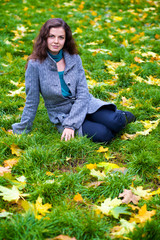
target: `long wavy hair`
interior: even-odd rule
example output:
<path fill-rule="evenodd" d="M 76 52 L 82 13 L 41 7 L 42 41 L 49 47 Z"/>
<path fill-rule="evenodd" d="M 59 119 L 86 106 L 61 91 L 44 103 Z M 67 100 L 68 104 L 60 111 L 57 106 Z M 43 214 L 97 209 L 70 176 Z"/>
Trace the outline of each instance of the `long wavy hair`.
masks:
<path fill-rule="evenodd" d="M 50 30 L 52 27 L 55 28 L 61 27 L 65 30 L 66 38 L 63 50 L 66 51 L 72 55 L 74 54 L 78 54 L 78 52 L 76 44 L 73 38 L 71 29 L 70 28 L 66 22 L 63 19 L 59 18 L 52 18 L 54 19 L 49 19 L 41 28 L 39 34 L 35 40 L 34 42 L 32 54 L 28 57 L 27 61 L 31 59 L 37 59 L 41 61 L 41 62 L 45 60 L 47 56 L 47 49 L 48 51 L 47 43 L 47 39 L 49 35 Z M 26 63 L 26 69 L 27 67 L 28 63 L 27 65 Z"/>

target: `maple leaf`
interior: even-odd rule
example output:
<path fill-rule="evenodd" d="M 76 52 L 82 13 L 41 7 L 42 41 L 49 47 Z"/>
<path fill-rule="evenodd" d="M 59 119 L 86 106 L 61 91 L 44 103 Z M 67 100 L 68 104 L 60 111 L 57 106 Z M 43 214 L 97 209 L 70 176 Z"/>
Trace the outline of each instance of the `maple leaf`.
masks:
<path fill-rule="evenodd" d="M 122 202 L 120 199 L 114 198 L 112 201 L 111 198 L 107 198 L 101 205 L 102 206 L 96 206 L 96 208 L 100 210 L 103 214 L 107 215 L 111 215 L 111 210 L 116 207 L 120 205 Z"/>
<path fill-rule="evenodd" d="M 135 62 L 141 63 L 144 62 L 141 58 L 137 57 L 134 58 Z"/>
<path fill-rule="evenodd" d="M 111 233 L 110 235 L 114 237 L 123 237 L 123 235 L 129 233 L 130 231 L 132 232 L 136 226 L 136 223 L 134 222 L 131 223 L 124 219 L 120 219 L 121 226 L 120 224 L 120 226 L 116 226 L 111 229 Z"/>
<path fill-rule="evenodd" d="M 126 207 L 118 206 L 116 207 L 115 207 L 110 210 L 110 214 L 112 214 L 114 218 L 118 219 L 120 214 L 131 215 L 131 213 L 126 210 L 129 208 Z"/>
<path fill-rule="evenodd" d="M 9 173 L 7 172 L 11 173 L 11 171 L 10 167 L 4 167 L 0 166 L 0 176 L 3 176 L 4 174 L 5 173 Z"/>
<path fill-rule="evenodd" d="M 130 222 L 142 223 L 148 221 L 146 220 L 151 220 L 151 217 L 155 215 L 156 211 L 154 210 L 151 211 L 147 211 L 147 207 L 145 203 L 139 210 L 138 214 L 133 215 L 133 216 L 130 220 Z"/>
<path fill-rule="evenodd" d="M 102 152 L 106 152 L 110 149 L 108 148 L 104 148 L 103 146 L 99 146 L 101 147 L 96 151 L 102 153 Z"/>
<path fill-rule="evenodd" d="M 97 167 L 104 167 L 105 171 L 105 172 L 109 172 L 111 170 L 116 168 L 116 169 L 120 167 L 117 165 L 118 164 L 104 162 L 101 162 L 97 164 Z"/>
<path fill-rule="evenodd" d="M 151 192 L 150 194 L 151 190 L 152 189 L 143 190 L 143 188 L 144 187 L 140 186 L 136 188 L 130 187 L 133 193 L 145 199 L 147 199 L 151 197 Z"/>
<path fill-rule="evenodd" d="M 22 196 L 27 196 L 30 194 L 21 194 L 19 190 L 18 190 L 16 186 L 13 186 L 12 189 L 10 189 L 6 187 L 0 186 L 0 191 L 3 193 L 0 193 L 0 196 L 3 196 L 3 200 L 11 202 L 9 201 L 15 201 L 17 202 L 21 196 L 22 199 L 24 197 Z"/>
<path fill-rule="evenodd" d="M 97 182 L 93 182 L 87 185 L 87 189 L 89 187 L 97 187 L 103 183 L 105 182 L 103 181 L 95 181 Z"/>
<path fill-rule="evenodd" d="M 9 91 L 10 94 L 6 95 L 8 96 L 10 96 L 15 97 L 13 96 L 18 95 L 22 97 L 25 97 L 25 91 L 23 91 L 24 89 L 24 87 L 21 87 L 17 90 L 13 91 Z"/>
<path fill-rule="evenodd" d="M 8 212 L 4 210 L 2 210 L 0 214 L 0 218 L 6 218 L 4 217 L 8 218 L 14 214 L 9 212 Z"/>
<path fill-rule="evenodd" d="M 89 168 L 89 170 L 97 168 L 97 164 L 96 163 L 94 164 L 87 164 L 86 166 L 88 170 Z"/>
<path fill-rule="evenodd" d="M 16 156 L 20 156 L 23 151 L 23 150 L 18 147 L 18 145 L 14 144 L 12 144 L 10 148 L 11 148 L 12 154 L 15 154 Z"/>
<path fill-rule="evenodd" d="M 118 198 L 119 196 L 120 198 L 123 197 L 122 203 L 126 203 L 127 204 L 131 202 L 134 202 L 132 203 L 137 204 L 140 199 L 140 197 L 133 194 L 131 190 L 124 189 L 123 193 L 119 194 Z"/>
<path fill-rule="evenodd" d="M 81 194 L 77 193 L 74 197 L 73 199 L 77 202 L 83 202 L 83 198 L 82 198 Z"/>
<path fill-rule="evenodd" d="M 124 106 L 130 108 L 136 108 L 133 106 L 131 106 L 132 102 L 132 99 L 131 98 L 127 99 L 125 99 L 127 98 L 122 96 L 122 101 L 120 103 Z"/>
<path fill-rule="evenodd" d="M 100 172 L 99 170 L 97 171 L 93 169 L 91 169 L 90 174 L 91 176 L 99 178 L 97 179 L 100 180 L 104 180 L 106 177 L 105 173 L 103 172 L 105 171 Z"/>
<path fill-rule="evenodd" d="M 11 159 L 9 159 L 4 161 L 3 163 L 5 167 L 10 167 L 11 168 L 18 163 L 19 159 L 15 158 Z"/>
<path fill-rule="evenodd" d="M 74 237 L 72 238 L 66 235 L 61 235 L 57 236 L 53 238 L 45 239 L 48 240 L 76 240 L 76 238 Z"/>
<path fill-rule="evenodd" d="M 42 203 L 42 199 L 43 198 L 39 197 L 38 198 L 36 201 L 35 207 L 39 214 L 42 214 L 40 215 L 45 216 L 47 212 L 48 213 L 49 213 L 48 209 L 52 208 L 52 205 L 48 203 L 47 203 L 43 205 Z"/>

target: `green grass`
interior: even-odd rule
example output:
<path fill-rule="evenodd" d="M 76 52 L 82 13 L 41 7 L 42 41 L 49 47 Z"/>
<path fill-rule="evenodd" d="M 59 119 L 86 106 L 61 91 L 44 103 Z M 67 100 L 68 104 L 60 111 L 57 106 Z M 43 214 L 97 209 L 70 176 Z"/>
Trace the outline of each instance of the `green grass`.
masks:
<path fill-rule="evenodd" d="M 156 79 L 160 79 L 160 36 L 159 21 L 160 7 L 158 1 L 136 0 L 110 0 L 106 1 L 98 0 L 86 0 L 83 4 L 80 0 L 68 1 L 56 0 L 56 1 L 2 0 L 1 4 L 0 27 L 0 120 L 0 165 L 3 166 L 5 160 L 16 157 L 11 150 L 11 145 L 16 143 L 23 152 L 19 158 L 19 162 L 13 167 L 10 175 L 0 176 L 0 184 L 10 188 L 17 183 L 13 181 L 24 174 L 27 180 L 26 187 L 19 189 L 24 193 L 30 193 L 25 199 L 31 203 L 35 203 L 39 195 L 43 200 L 43 204 L 50 203 L 52 207 L 47 215 L 40 220 L 36 219 L 32 211 L 25 212 L 19 203 L 4 201 L 0 196 L 0 214 L 3 209 L 14 214 L 7 218 L 1 218 L 0 225 L 0 239 L 13 240 L 47 239 L 62 234 L 74 237 L 78 240 L 88 240 L 111 239 L 110 230 L 120 222 L 110 216 L 103 216 L 95 212 L 94 205 L 100 205 L 107 197 L 116 198 L 125 189 L 129 189 L 132 183 L 136 187 L 141 186 L 145 189 L 155 190 L 159 187 L 160 181 L 159 171 L 160 163 L 159 145 L 160 133 L 159 125 L 147 135 L 141 135 L 129 140 L 122 140 L 121 135 L 125 133 L 134 134 L 139 131 L 144 131 L 143 121 L 155 121 L 160 117 L 159 112 L 160 93 L 159 87 L 156 83 Z M 116 158 L 107 160 L 103 153 L 96 152 L 102 144 L 96 144 L 85 137 L 78 137 L 68 142 L 60 141 L 60 135 L 50 122 L 41 97 L 40 103 L 31 133 L 27 135 L 9 135 L 5 130 L 11 129 L 12 124 L 20 121 L 22 112 L 19 108 L 24 106 L 25 100 L 21 95 L 9 96 L 9 91 L 14 91 L 19 88 L 11 82 L 24 83 L 26 57 L 32 53 L 32 41 L 37 35 L 42 24 L 51 17 L 61 17 L 70 25 L 73 32 L 79 27 L 83 33 L 74 33 L 89 85 L 91 80 L 95 80 L 97 84 L 90 86 L 89 90 L 96 97 L 106 101 L 114 102 L 119 109 L 131 111 L 136 115 L 138 121 L 127 126 L 112 142 L 107 145 L 110 154 Z M 152 221 L 146 221 L 144 225 L 137 226 L 134 231 L 128 234 L 129 239 L 160 240 L 160 197 L 156 195 L 149 200 L 139 200 L 139 208 L 146 202 L 148 211 L 156 210 L 156 214 L 152 217 Z M 103 183 L 97 187 L 86 187 L 91 183 L 97 181 L 96 177 L 91 176 L 85 164 L 104 162 L 115 163 L 127 169 L 127 173 L 116 172 L 108 173 Z M 114 63 L 125 63 L 111 71 L 106 64 L 108 60 Z M 79 192 L 82 196 L 85 202 L 75 202 L 74 197 Z M 122 97 L 132 100 L 127 106 L 122 104 Z M 146 82 L 151 75 L 155 81 L 151 85 Z M 54 179 L 54 183 L 50 184 L 45 181 Z M 136 62 L 135 57 L 141 58 L 141 62 Z M 53 175 L 48 177 L 47 173 L 52 171 Z M 19 26 L 23 31 L 16 32 Z M 141 76 L 142 82 L 136 79 Z M 108 49 L 106 53 L 102 53 L 104 49 Z M 98 51 L 97 53 L 89 51 L 92 50 Z M 113 80 L 114 84 L 109 83 Z"/>

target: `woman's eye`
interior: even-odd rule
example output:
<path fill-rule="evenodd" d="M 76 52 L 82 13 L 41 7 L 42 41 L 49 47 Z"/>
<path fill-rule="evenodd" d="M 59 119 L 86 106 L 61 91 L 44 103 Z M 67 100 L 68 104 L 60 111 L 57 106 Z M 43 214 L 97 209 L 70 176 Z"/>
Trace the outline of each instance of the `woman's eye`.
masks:
<path fill-rule="evenodd" d="M 60 36 L 60 39 L 64 39 L 64 37 L 62 36 Z"/>
<path fill-rule="evenodd" d="M 49 35 L 50 38 L 54 38 L 54 35 Z"/>

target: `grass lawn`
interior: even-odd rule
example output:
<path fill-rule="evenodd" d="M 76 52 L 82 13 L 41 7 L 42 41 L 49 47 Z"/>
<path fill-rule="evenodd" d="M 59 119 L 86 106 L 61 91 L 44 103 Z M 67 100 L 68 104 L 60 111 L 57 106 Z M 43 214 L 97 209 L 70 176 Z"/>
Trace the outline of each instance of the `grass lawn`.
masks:
<path fill-rule="evenodd" d="M 160 24 L 159 20 L 160 10 L 160 2 L 152 0 L 74 0 L 70 1 L 54 0 L 1 0 L 0 29 L 0 158 L 0 239 L 11 240 L 39 240 L 43 239 L 78 240 L 120 239 L 137 240 L 160 240 L 160 148 L 160 112 Z M 37 35 L 43 23 L 53 17 L 61 17 L 71 26 L 83 63 L 90 92 L 96 97 L 106 101 L 114 102 L 119 109 L 133 112 L 137 116 L 137 121 L 128 125 L 112 142 L 107 145 L 94 143 L 85 137 L 77 137 L 68 142 L 60 141 L 60 135 L 50 122 L 42 98 L 41 99 L 31 134 L 14 135 L 8 131 L 13 123 L 20 121 L 25 101 L 25 91 L 24 78 L 26 59 L 32 53 L 33 40 Z"/>

